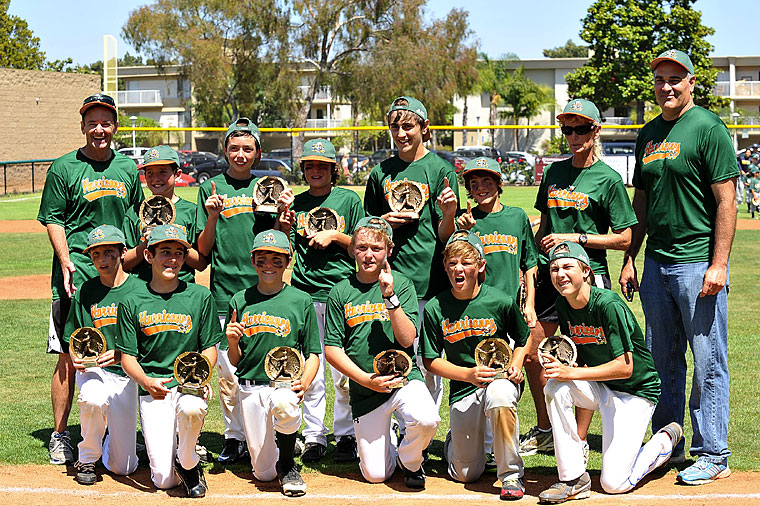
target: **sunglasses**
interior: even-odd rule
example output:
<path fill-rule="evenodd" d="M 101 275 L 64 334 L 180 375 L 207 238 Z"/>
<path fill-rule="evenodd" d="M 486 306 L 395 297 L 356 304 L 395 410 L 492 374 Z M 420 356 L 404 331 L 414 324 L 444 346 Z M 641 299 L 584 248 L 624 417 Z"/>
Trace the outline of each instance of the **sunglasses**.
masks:
<path fill-rule="evenodd" d="M 115 107 L 115 103 L 112 97 L 104 94 L 95 94 L 88 97 L 84 100 L 83 105 L 86 105 L 92 103 L 103 103 Z"/>
<path fill-rule="evenodd" d="M 586 135 L 595 129 L 595 125 L 591 124 L 583 124 L 575 127 L 569 126 L 561 126 L 560 130 L 564 135 L 569 136 L 574 132 L 580 136 Z"/>

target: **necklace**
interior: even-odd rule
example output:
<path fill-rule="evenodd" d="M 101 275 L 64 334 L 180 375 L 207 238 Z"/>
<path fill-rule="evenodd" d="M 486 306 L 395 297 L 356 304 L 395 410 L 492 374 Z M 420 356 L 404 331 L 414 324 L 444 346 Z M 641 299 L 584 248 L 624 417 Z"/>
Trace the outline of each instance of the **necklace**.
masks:
<path fill-rule="evenodd" d="M 585 174 L 595 162 L 592 158 L 592 162 L 590 166 L 580 168 L 580 174 L 574 179 L 573 184 L 568 187 L 568 190 L 571 192 L 575 190 L 583 178 Z"/>

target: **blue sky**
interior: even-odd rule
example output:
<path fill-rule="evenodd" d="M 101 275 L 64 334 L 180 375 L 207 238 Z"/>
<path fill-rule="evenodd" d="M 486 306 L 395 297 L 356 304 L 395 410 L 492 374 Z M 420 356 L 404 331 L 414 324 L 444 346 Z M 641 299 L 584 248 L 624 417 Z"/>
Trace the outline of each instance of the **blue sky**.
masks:
<path fill-rule="evenodd" d="M 581 23 L 592 0 L 500 0 L 428 0 L 429 15 L 442 18 L 451 8 L 464 8 L 470 12 L 470 25 L 480 41 L 480 49 L 494 58 L 509 51 L 515 53 L 522 59 L 540 58 L 542 49 L 563 45 L 569 38 L 580 44 L 579 34 Z M 136 52 L 121 37 L 121 30 L 131 10 L 150 2 L 146 0 L 118 0 L 110 2 L 83 0 L 11 0 L 9 12 L 24 18 L 41 42 L 41 48 L 51 60 L 71 57 L 75 63 L 86 64 L 103 58 L 103 35 L 110 34 L 117 37 L 119 55 Z M 747 13 L 755 13 L 758 0 L 698 0 L 695 5 L 703 14 L 703 23 L 716 29 L 716 34 L 710 38 L 716 56 L 758 54 L 760 50 L 751 21 L 740 30 L 738 24 Z"/>

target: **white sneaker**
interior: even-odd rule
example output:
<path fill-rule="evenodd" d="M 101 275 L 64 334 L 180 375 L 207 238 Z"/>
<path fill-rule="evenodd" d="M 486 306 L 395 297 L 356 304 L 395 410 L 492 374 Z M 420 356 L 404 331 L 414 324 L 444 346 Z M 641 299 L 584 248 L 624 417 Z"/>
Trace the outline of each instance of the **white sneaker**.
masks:
<path fill-rule="evenodd" d="M 64 465 L 67 463 L 73 463 L 74 461 L 73 447 L 71 443 L 69 431 L 62 432 L 64 433 L 52 432 L 49 443 L 49 456 L 51 464 L 60 465 Z"/>

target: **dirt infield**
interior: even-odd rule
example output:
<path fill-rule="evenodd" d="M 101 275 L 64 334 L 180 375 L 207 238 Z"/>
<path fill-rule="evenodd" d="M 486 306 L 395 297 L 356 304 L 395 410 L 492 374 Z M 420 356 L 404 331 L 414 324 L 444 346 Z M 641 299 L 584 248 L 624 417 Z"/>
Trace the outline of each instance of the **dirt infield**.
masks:
<path fill-rule="evenodd" d="M 321 474 L 303 474 L 309 491 L 302 499 L 287 499 L 281 495 L 277 482 L 263 483 L 252 480 L 250 473 L 235 473 L 215 468 L 206 472 L 210 492 L 199 503 L 211 505 L 252 503 L 259 504 L 274 500 L 317 501 L 322 505 L 337 504 L 345 506 L 375 503 L 390 504 L 404 503 L 427 504 L 435 502 L 436 506 L 448 506 L 486 502 L 499 502 L 497 486 L 492 473 L 472 484 L 460 484 L 443 477 L 428 476 L 426 491 L 408 492 L 398 471 L 388 483 L 372 485 L 364 481 L 358 473 L 336 476 Z M 12 506 L 81 504 L 86 501 L 108 506 L 168 504 L 187 503 L 180 488 L 159 492 L 152 486 L 148 470 L 142 467 L 130 477 L 115 477 L 104 473 L 98 483 L 88 488 L 75 483 L 73 467 L 46 466 L 0 466 L 0 493 L 4 494 L 3 504 Z M 700 487 L 682 486 L 675 484 L 675 470 L 658 473 L 630 493 L 614 496 L 604 494 L 600 491 L 598 476 L 592 476 L 593 492 L 588 504 L 601 505 L 618 505 L 629 504 L 662 506 L 678 504 L 719 506 L 732 505 L 760 504 L 760 496 L 755 485 L 760 478 L 760 473 L 734 473 L 730 478 Z M 527 496 L 517 504 L 537 504 L 537 494 L 555 481 L 555 476 L 526 474 Z"/>

